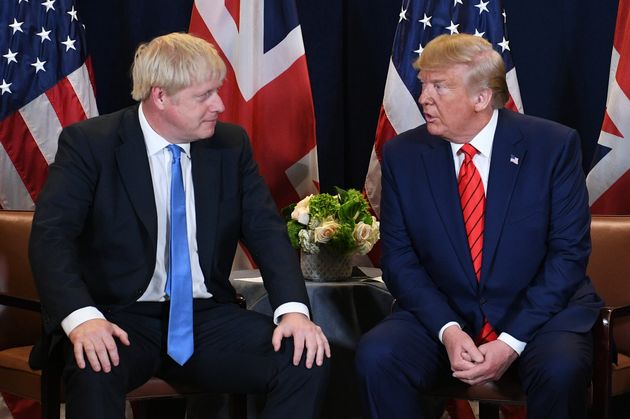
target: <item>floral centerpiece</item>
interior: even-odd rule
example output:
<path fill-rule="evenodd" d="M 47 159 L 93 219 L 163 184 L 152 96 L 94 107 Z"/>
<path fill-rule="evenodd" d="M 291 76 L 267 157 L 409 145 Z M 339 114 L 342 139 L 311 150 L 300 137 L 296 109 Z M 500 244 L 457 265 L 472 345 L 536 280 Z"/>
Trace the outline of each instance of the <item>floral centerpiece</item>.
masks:
<path fill-rule="evenodd" d="M 379 239 L 379 222 L 370 213 L 368 209 L 368 203 L 360 192 L 354 189 L 344 190 L 336 187 L 337 195 L 325 193 L 307 196 L 296 204 L 292 204 L 283 210 L 287 223 L 288 235 L 294 248 L 301 250 L 302 256 L 301 260 L 303 273 L 308 279 L 323 280 L 341 279 L 340 276 L 349 277 L 351 272 L 350 257 L 354 254 L 367 254 Z M 343 273 L 333 272 L 329 275 L 324 272 L 309 272 L 320 268 L 334 270 L 331 264 L 344 264 Z M 307 264 L 330 265 L 309 267 L 305 266 L 305 259 Z"/>

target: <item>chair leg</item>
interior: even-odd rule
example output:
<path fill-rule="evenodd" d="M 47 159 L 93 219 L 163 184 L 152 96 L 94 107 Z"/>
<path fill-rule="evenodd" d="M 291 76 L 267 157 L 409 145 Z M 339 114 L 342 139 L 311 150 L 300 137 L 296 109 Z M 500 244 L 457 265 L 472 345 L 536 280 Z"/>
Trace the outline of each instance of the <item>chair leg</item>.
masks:
<path fill-rule="evenodd" d="M 247 394 L 229 394 L 229 419 L 247 419 Z"/>
<path fill-rule="evenodd" d="M 487 403 L 479 402 L 479 419 L 499 419 L 499 405 Z"/>

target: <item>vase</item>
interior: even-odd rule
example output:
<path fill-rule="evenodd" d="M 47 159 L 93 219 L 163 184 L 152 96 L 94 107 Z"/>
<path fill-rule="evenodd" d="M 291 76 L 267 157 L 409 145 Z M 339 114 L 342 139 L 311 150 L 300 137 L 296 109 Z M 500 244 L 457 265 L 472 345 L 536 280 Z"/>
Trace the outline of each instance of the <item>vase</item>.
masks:
<path fill-rule="evenodd" d="M 325 246 L 320 246 L 320 251 L 316 254 L 307 253 L 302 250 L 300 260 L 301 268 L 304 278 L 318 282 L 341 281 L 351 277 L 352 271 L 351 256 L 340 254 Z"/>

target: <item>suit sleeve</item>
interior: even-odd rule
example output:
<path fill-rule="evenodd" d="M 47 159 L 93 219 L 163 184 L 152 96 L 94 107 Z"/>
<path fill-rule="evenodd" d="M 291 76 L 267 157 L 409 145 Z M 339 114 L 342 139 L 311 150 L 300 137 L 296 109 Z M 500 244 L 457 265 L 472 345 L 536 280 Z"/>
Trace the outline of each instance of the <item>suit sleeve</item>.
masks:
<path fill-rule="evenodd" d="M 521 341 L 528 342 L 534 334 L 556 315 L 569 306 L 579 289 L 589 283 L 585 273 L 590 251 L 590 214 L 588 204 L 588 195 L 581 163 L 580 141 L 576 132 L 572 130 L 561 142 L 562 148 L 554 164 L 550 189 L 550 212 L 548 228 L 546 256 L 539 270 L 527 289 L 518 309 L 512 311 L 513 315 L 506 323 L 505 331 Z"/>
<path fill-rule="evenodd" d="M 29 246 L 29 255 L 34 276 L 42 304 L 42 314 L 45 328 L 49 332 L 58 326 L 62 319 L 75 310 L 86 306 L 95 305 L 81 276 L 79 260 L 80 254 L 79 237 L 84 229 L 84 221 L 91 206 L 93 190 L 97 180 L 95 165 L 88 147 L 88 142 L 83 140 L 79 128 L 71 127 L 63 130 L 60 136 L 58 148 L 54 163 L 50 165 L 47 181 L 37 200 Z"/>
<path fill-rule="evenodd" d="M 264 180 L 259 173 L 257 165 L 253 158 L 250 142 L 245 133 L 242 134 L 245 138 L 243 150 L 240 159 L 242 185 L 242 213 L 241 228 L 243 240 L 259 268 L 273 309 L 287 302 L 298 302 L 309 306 L 305 283 L 300 269 L 296 250 L 291 247 L 286 228 L 286 224 L 279 215 L 276 205 Z"/>
<path fill-rule="evenodd" d="M 450 321 L 457 321 L 461 326 L 465 324 L 458 314 L 452 310 L 444 293 L 440 291 L 423 266 L 421 261 L 415 250 L 410 236 L 404 221 L 400 196 L 397 185 L 398 180 L 393 172 L 395 166 L 395 158 L 390 151 L 387 143 L 383 151 L 382 174 L 381 216 L 381 243 L 382 257 L 381 262 L 384 280 L 389 290 L 402 308 L 410 312 L 430 331 L 437 337 L 441 328 Z M 401 171 L 395 174 L 401 177 Z"/>

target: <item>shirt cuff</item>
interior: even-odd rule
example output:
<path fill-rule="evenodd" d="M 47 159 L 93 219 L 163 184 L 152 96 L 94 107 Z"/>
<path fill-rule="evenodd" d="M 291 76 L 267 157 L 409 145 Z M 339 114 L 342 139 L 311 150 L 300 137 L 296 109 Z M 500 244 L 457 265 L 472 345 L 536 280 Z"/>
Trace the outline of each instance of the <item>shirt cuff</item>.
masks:
<path fill-rule="evenodd" d="M 507 333 L 503 332 L 499 335 L 498 340 L 502 341 L 512 348 L 516 353 L 520 356 L 526 346 L 526 342 L 523 342 L 516 339 Z"/>
<path fill-rule="evenodd" d="M 281 305 L 274 311 L 274 323 L 277 325 L 280 321 L 280 317 L 284 314 L 291 313 L 295 312 L 305 314 L 310 320 L 310 314 L 308 308 L 305 304 L 296 302 L 289 302 Z"/>
<path fill-rule="evenodd" d="M 88 306 L 76 310 L 69 314 L 66 318 L 62 320 L 61 325 L 66 335 L 69 335 L 72 330 L 81 324 L 89 320 L 98 319 L 105 319 L 104 315 L 96 308 L 92 306 Z"/>
<path fill-rule="evenodd" d="M 459 323 L 452 321 L 447 323 L 440 329 L 438 336 L 439 339 L 442 344 L 443 342 L 443 334 L 446 329 L 447 328 L 453 325 L 455 325 L 461 329 L 461 325 L 459 325 Z"/>

